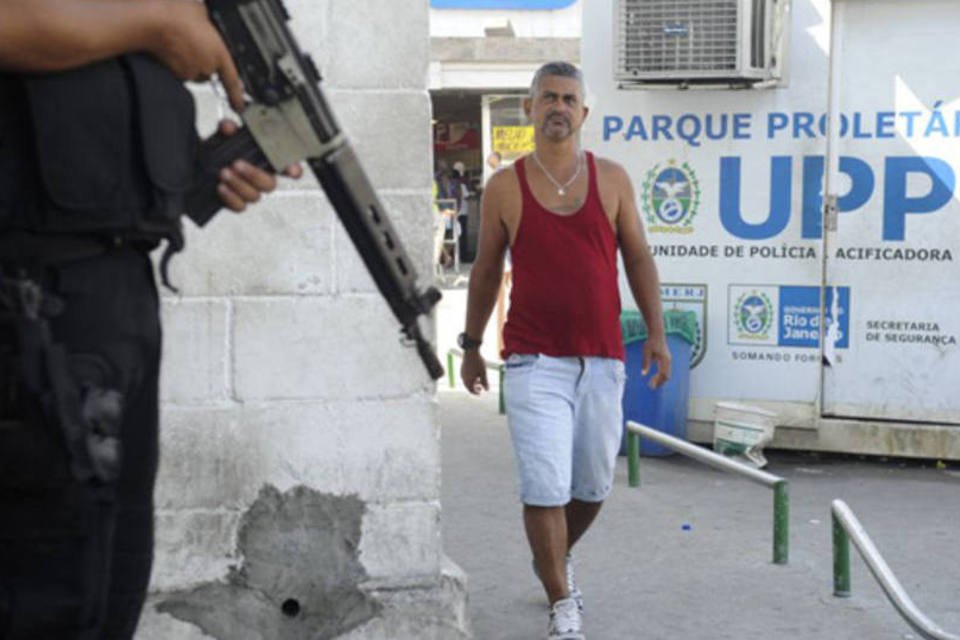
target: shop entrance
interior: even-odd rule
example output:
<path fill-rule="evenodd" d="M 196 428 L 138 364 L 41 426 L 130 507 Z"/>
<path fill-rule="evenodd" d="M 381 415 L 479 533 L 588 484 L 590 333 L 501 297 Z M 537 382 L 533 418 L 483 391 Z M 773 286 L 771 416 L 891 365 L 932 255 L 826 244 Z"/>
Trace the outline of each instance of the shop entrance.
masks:
<path fill-rule="evenodd" d="M 517 158 L 533 150 L 533 134 L 522 108 L 524 93 L 483 90 L 440 90 L 431 92 L 433 109 L 434 173 L 437 195 L 437 210 L 457 223 L 453 233 L 448 232 L 446 245 L 450 245 L 455 233 L 459 263 L 471 263 L 475 258 L 479 232 L 480 202 L 484 184 L 498 167 L 509 166 Z M 445 263 L 450 261 L 450 256 L 443 258 Z"/>
<path fill-rule="evenodd" d="M 482 95 L 478 92 L 443 90 L 431 93 L 433 110 L 434 176 L 437 212 L 444 217 L 445 240 L 438 256 L 442 267 L 460 269 L 461 264 L 474 262 L 479 226 L 479 205 L 483 182 Z"/>

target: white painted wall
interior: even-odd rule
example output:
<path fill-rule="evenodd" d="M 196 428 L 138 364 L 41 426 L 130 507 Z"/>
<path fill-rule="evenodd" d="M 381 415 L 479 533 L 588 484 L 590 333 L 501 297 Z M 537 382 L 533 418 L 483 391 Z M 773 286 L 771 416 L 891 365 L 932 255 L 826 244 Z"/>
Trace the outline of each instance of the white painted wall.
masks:
<path fill-rule="evenodd" d="M 821 237 L 803 231 L 805 158 L 826 155 L 826 137 L 819 133 L 793 135 L 797 113 L 826 113 L 830 3 L 826 0 L 794 0 L 787 87 L 764 90 L 621 90 L 613 78 L 614 0 L 592 0 L 584 18 L 581 60 L 596 100 L 584 134 L 586 146 L 623 164 L 632 176 L 651 244 L 658 248 L 717 249 L 718 256 L 662 256 L 657 259 L 663 282 L 673 285 L 698 285 L 698 291 L 680 286 L 664 289 L 669 304 L 697 310 L 703 329 L 703 359 L 691 373 L 691 418 L 712 420 L 715 400 L 744 399 L 778 409 L 782 423 L 806 428 L 819 424 L 821 407 L 838 416 L 960 423 L 960 403 L 952 389 L 960 375 L 960 296 L 951 284 L 960 277 L 960 209 L 955 190 L 960 164 L 957 151 L 959 101 L 951 80 L 960 70 L 951 49 L 952 27 L 960 18 L 960 5 L 949 1 L 842 0 L 841 109 L 852 125 L 840 144 L 840 154 L 862 163 L 874 180 L 868 198 L 840 215 L 838 231 L 829 234 L 825 261 Z M 822 371 L 817 339 L 802 346 L 787 344 L 781 312 L 797 317 L 785 308 L 799 306 L 796 287 L 818 288 L 825 272 L 827 284 L 848 289 L 850 302 L 842 306 L 846 337 L 832 368 Z M 891 202 L 904 182 L 888 170 L 891 159 L 922 157 L 942 160 L 952 194 L 929 213 L 906 213 L 904 238 L 884 237 Z M 667 222 L 648 207 L 656 176 L 672 162 L 691 170 L 700 193 L 694 213 Z M 738 183 L 720 170 L 723 157 L 740 159 L 739 204 L 743 222 L 759 226 L 770 219 L 772 189 L 790 211 L 785 227 L 759 238 L 735 232 L 724 222 L 722 196 Z M 687 115 L 688 133 L 695 120 L 734 118 L 738 113 L 746 125 L 736 136 L 731 129 L 712 140 L 702 132 L 693 143 L 675 134 L 677 121 Z M 768 328 L 751 334 L 738 324 L 739 305 L 753 290 L 768 298 L 774 318 Z M 837 248 L 879 251 L 902 249 L 951 251 L 953 259 L 941 261 L 886 257 L 871 259 L 838 255 Z M 931 178 L 918 171 L 906 176 L 906 197 L 922 199 L 931 193 Z M 776 157 L 784 158 L 791 175 L 772 188 L 771 165 Z M 875 449 L 908 452 L 915 447 L 904 438 L 896 445 L 874 435 Z M 672 137 L 654 133 L 654 117 L 671 120 Z M 941 440 L 938 451 L 957 452 L 957 431 Z M 908 341 L 936 336 L 948 341 L 941 345 Z M 610 133 L 611 117 L 623 119 L 624 129 Z M 851 176 L 843 174 L 840 195 L 851 190 Z M 932 117 L 938 109 L 947 119 L 941 130 Z M 638 117 L 647 129 L 627 134 Z M 807 186 L 816 198 L 821 183 L 815 179 Z M 917 122 L 911 131 L 906 113 L 914 111 Z M 784 114 L 791 120 L 786 129 L 778 127 Z M 873 329 L 874 323 L 888 323 L 888 330 Z"/>
<path fill-rule="evenodd" d="M 156 559 L 151 589 L 158 594 L 226 578 L 228 567 L 242 561 L 236 550 L 237 522 L 265 484 L 284 491 L 298 485 L 329 495 L 355 495 L 366 504 L 359 555 L 369 580 L 363 587 L 418 598 L 435 597 L 441 586 L 439 435 L 433 384 L 414 350 L 399 344 L 399 328 L 314 178 L 310 176 L 298 181 L 282 180 L 280 189 L 240 216 L 224 211 L 205 230 L 187 229 L 187 251 L 172 262 L 171 276 L 182 294 L 162 296 L 165 334 L 162 385 L 162 460 L 156 497 L 158 517 Z M 388 210 L 420 274 L 431 278 L 432 237 L 430 100 L 426 88 L 429 42 L 427 5 L 421 0 L 286 0 L 294 30 L 323 73 L 325 91 Z M 197 629 L 154 611 L 148 603 L 139 637 L 169 640 L 199 637 Z M 395 638 L 389 628 L 404 629 L 403 611 L 389 610 L 393 622 L 373 621 L 350 638 Z M 197 88 L 200 131 L 207 133 L 215 128 L 218 104 L 206 87 Z M 428 624 L 422 637 L 435 637 Z"/>

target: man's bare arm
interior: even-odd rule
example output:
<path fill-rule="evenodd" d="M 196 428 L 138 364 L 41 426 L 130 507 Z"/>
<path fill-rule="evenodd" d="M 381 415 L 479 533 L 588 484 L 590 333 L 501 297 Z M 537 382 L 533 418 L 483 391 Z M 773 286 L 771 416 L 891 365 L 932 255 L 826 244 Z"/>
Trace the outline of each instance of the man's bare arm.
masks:
<path fill-rule="evenodd" d="M 651 387 L 658 387 L 670 377 L 671 357 L 667 347 L 660 295 L 660 286 L 658 272 L 647 242 L 637 209 L 635 195 L 629 175 L 618 165 L 611 165 L 612 173 L 619 197 L 619 207 L 616 220 L 618 237 L 626 274 L 631 291 L 647 325 L 648 335 L 644 356 L 643 368 L 645 374 L 652 360 L 657 362 L 658 370 L 655 378 L 651 380 Z"/>
<path fill-rule="evenodd" d="M 509 242 L 508 234 L 501 218 L 501 213 L 507 193 L 507 181 L 512 178 L 511 171 L 501 171 L 491 177 L 484 192 L 481 207 L 481 220 L 477 256 L 470 273 L 465 331 L 473 338 L 481 338 L 494 306 L 502 279 L 504 258 Z"/>
<path fill-rule="evenodd" d="M 651 335 L 663 335 L 664 331 L 657 269 L 647 243 L 635 202 L 635 195 L 629 177 L 621 167 L 617 166 L 615 175 L 620 199 L 620 206 L 617 216 L 617 230 L 627 278 L 633 296 L 644 317 Z"/>
<path fill-rule="evenodd" d="M 207 16 L 203 4 L 190 0 L 142 0 L 138 2 L 117 2 L 113 0 L 0 0 L 0 69 L 17 72 L 51 72 L 71 69 L 126 53 L 141 52 L 152 54 L 182 80 L 201 80 L 218 73 L 235 109 L 243 109 L 242 85 L 229 53 Z"/>
<path fill-rule="evenodd" d="M 488 182 L 482 198 L 480 234 L 477 257 L 471 269 L 469 284 L 465 328 L 467 335 L 475 339 L 481 339 L 494 306 L 502 280 L 504 255 L 509 245 L 509 237 L 502 219 L 502 212 L 509 194 L 508 184 L 513 172 L 504 170 L 495 174 Z M 486 376 L 486 368 L 477 348 L 465 351 L 461 369 L 461 380 L 471 393 L 478 393 L 480 388 L 489 388 Z"/>

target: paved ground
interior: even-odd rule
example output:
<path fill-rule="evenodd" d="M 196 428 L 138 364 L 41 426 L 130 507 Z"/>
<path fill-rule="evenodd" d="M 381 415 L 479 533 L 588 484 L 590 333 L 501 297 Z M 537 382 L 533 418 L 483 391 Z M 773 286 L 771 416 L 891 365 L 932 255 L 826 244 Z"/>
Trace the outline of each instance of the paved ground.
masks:
<path fill-rule="evenodd" d="M 897 615 L 856 555 L 853 560 L 853 596 L 846 600 L 833 598 L 829 504 L 836 497 L 847 500 L 917 605 L 948 631 L 960 634 L 960 472 L 955 464 L 939 470 L 934 464 L 773 452 L 768 470 L 791 481 L 790 564 L 784 567 L 771 564 L 772 495 L 767 489 L 679 457 L 642 460 L 642 489 L 627 487 L 625 459 L 618 461 L 616 488 L 599 519 L 576 550 L 578 577 L 586 599 L 586 630 L 591 640 L 666 639 L 902 639 L 919 637 Z M 504 418 L 498 414 L 495 393 L 479 399 L 443 388 L 439 394 L 443 455 L 443 531 L 445 552 L 467 572 L 475 637 L 481 640 L 528 640 L 543 637 L 546 621 L 545 599 L 532 573 L 515 493 L 513 462 Z"/>

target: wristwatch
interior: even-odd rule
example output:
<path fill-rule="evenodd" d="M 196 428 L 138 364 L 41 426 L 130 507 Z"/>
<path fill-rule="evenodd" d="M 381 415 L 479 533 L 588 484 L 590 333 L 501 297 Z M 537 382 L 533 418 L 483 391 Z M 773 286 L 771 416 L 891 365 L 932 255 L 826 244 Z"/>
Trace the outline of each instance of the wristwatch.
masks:
<path fill-rule="evenodd" d="M 465 350 L 475 349 L 480 347 L 482 343 L 482 340 L 474 339 L 468 336 L 466 332 L 461 332 L 457 338 L 457 343 L 459 347 Z"/>

